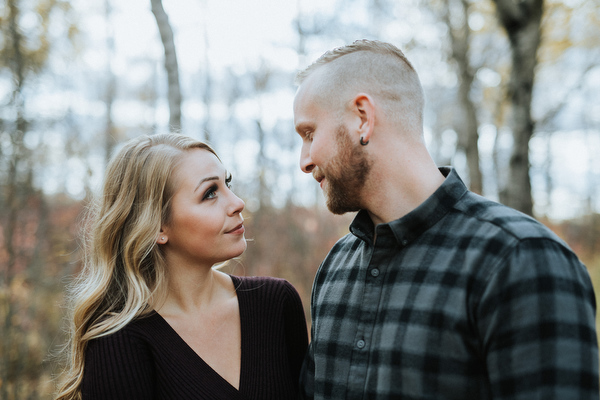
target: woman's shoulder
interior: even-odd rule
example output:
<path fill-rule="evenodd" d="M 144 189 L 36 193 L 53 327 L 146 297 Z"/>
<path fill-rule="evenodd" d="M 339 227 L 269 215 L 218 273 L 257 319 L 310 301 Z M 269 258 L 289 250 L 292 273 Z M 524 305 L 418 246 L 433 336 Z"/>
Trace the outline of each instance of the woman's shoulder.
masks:
<path fill-rule="evenodd" d="M 111 364 L 123 362 L 123 358 L 130 358 L 132 353 L 146 352 L 148 349 L 144 339 L 135 329 L 131 329 L 130 323 L 128 325 L 113 332 L 106 333 L 101 336 L 91 339 L 88 344 L 86 350 L 86 359 L 90 362 L 95 359 L 95 363 L 102 361 L 111 363 Z"/>
<path fill-rule="evenodd" d="M 139 316 L 120 328 L 95 338 L 90 341 L 90 345 L 99 346 L 121 346 L 142 345 L 148 341 L 148 337 L 154 337 L 153 333 L 160 328 L 160 319 L 155 311 L 152 311 L 144 315 Z"/>
<path fill-rule="evenodd" d="M 230 275 L 231 278 L 237 290 L 261 290 L 265 291 L 276 290 L 284 290 L 289 288 L 293 288 L 292 284 L 285 279 L 281 278 L 266 276 L 242 276 Z"/>
<path fill-rule="evenodd" d="M 299 298 L 298 292 L 290 282 L 282 278 L 259 276 L 240 276 L 230 275 L 236 289 L 238 295 L 242 293 L 247 294 L 253 294 L 268 298 Z"/>

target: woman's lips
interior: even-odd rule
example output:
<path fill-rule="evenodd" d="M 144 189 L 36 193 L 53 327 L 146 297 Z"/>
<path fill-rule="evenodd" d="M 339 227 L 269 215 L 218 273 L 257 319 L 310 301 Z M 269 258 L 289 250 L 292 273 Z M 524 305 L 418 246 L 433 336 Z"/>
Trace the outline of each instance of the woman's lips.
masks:
<path fill-rule="evenodd" d="M 243 224 L 244 223 L 240 224 L 231 230 L 225 233 L 230 234 L 242 234 L 245 232 L 245 228 L 244 228 Z"/>

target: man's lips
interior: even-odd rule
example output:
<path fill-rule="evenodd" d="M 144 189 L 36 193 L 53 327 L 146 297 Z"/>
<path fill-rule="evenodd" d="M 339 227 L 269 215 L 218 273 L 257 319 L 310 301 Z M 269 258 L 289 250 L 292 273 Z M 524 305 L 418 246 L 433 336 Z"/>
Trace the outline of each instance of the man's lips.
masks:
<path fill-rule="evenodd" d="M 314 178 L 320 185 L 322 187 L 323 182 L 325 178 L 324 175 L 317 173 L 313 173 L 313 176 Z"/>
<path fill-rule="evenodd" d="M 226 234 L 243 234 L 245 231 L 245 227 L 244 229 L 243 223 L 241 223 L 229 231 L 226 232 Z"/>

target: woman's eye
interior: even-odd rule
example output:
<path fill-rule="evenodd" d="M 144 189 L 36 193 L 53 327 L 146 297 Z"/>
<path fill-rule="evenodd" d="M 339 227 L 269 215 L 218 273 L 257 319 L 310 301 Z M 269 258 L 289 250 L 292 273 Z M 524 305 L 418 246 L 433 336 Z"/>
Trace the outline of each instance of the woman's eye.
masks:
<path fill-rule="evenodd" d="M 202 199 L 203 200 L 211 199 L 216 197 L 217 188 L 216 186 L 212 186 L 207 190 Z"/>

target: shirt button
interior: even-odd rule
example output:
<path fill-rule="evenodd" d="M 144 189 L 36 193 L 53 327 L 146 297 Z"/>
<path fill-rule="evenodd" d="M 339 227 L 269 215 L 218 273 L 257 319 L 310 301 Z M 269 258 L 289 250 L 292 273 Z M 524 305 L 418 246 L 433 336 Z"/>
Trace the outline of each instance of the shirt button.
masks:
<path fill-rule="evenodd" d="M 379 275 L 380 273 L 379 269 L 375 268 L 373 268 L 370 272 L 370 274 L 374 277 L 380 276 Z"/>
<path fill-rule="evenodd" d="M 364 342 L 366 341 L 362 340 L 363 339 L 357 341 L 356 346 L 360 349 L 364 348 L 366 343 Z"/>
<path fill-rule="evenodd" d="M 405 239 L 404 238 L 401 242 L 403 246 L 406 246 L 408 242 L 409 241 Z"/>

